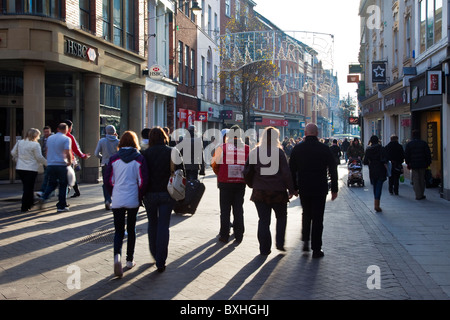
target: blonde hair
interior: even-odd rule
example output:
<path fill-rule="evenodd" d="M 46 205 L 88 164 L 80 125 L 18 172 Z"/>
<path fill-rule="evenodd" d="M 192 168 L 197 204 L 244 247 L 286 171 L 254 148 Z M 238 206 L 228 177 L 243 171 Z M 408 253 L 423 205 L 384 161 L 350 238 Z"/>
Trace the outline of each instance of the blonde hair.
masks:
<path fill-rule="evenodd" d="M 271 145 L 271 141 L 275 141 L 276 143 L 276 147 L 281 148 L 281 144 L 279 139 L 280 137 L 280 132 L 277 128 L 270 126 L 271 127 L 266 127 L 263 132 L 259 143 L 258 146 L 269 146 Z"/>
<path fill-rule="evenodd" d="M 30 128 L 27 132 L 26 136 L 26 140 L 32 141 L 36 141 L 38 140 L 41 133 L 38 129 L 34 128 Z"/>

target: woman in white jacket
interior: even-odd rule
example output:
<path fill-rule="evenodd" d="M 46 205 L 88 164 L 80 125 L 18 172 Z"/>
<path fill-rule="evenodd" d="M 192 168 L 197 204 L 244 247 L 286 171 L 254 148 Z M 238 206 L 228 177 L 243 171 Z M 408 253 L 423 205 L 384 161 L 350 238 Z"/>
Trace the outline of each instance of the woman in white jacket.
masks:
<path fill-rule="evenodd" d="M 19 140 L 16 144 L 11 152 L 12 157 L 16 163 L 16 170 L 23 184 L 23 192 L 21 210 L 23 212 L 29 211 L 33 207 L 34 201 L 34 185 L 39 169 L 43 165 L 47 165 L 47 160 L 42 156 L 41 147 L 38 141 L 40 134 L 40 130 L 33 128 L 28 130 L 25 140 Z"/>

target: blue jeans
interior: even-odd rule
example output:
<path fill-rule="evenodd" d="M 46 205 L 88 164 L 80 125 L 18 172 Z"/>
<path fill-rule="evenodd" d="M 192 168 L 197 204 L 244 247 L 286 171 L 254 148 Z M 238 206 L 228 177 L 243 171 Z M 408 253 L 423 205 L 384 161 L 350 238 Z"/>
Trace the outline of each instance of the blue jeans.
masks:
<path fill-rule="evenodd" d="M 271 220 L 271 210 L 273 209 L 275 213 L 276 219 L 276 245 L 278 249 L 284 247 L 286 226 L 287 222 L 287 203 L 277 203 L 269 204 L 262 202 L 254 202 L 258 213 L 259 218 L 257 236 L 259 241 L 261 254 L 269 254 L 271 250 L 272 241 L 270 228 Z"/>
<path fill-rule="evenodd" d="M 382 189 L 384 181 L 382 180 L 376 180 L 372 182 L 373 186 L 374 199 L 376 200 L 380 200 L 381 199 Z"/>
<path fill-rule="evenodd" d="M 168 255 L 168 247 L 170 234 L 169 230 L 171 214 L 175 201 L 171 197 L 168 192 L 148 192 L 144 198 L 144 204 L 146 208 L 148 220 L 148 233 L 150 253 L 155 259 L 157 268 L 161 268 L 165 267 L 165 263 Z"/>
<path fill-rule="evenodd" d="M 126 261 L 133 261 L 134 252 L 136 239 L 136 233 L 135 229 L 137 217 L 138 209 L 140 208 L 119 208 L 115 209 L 112 209 L 114 217 L 115 234 L 114 239 L 114 255 L 121 254 L 125 230 L 125 216 L 127 216 L 127 254 Z"/>
<path fill-rule="evenodd" d="M 43 200 L 48 200 L 49 196 L 56 188 L 59 183 L 59 191 L 57 207 L 59 209 L 63 209 L 67 207 L 66 196 L 68 183 L 67 176 L 67 166 L 57 166 L 50 165 L 46 169 L 48 176 L 48 184 L 46 188 L 43 196 Z"/>

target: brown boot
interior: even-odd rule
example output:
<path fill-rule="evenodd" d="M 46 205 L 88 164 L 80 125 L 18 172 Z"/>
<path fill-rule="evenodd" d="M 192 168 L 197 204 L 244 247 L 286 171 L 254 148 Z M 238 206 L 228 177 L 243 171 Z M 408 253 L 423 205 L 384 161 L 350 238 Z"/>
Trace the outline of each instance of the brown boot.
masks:
<path fill-rule="evenodd" d="M 382 209 L 380 207 L 380 200 L 374 200 L 374 208 L 376 212 L 382 212 Z"/>

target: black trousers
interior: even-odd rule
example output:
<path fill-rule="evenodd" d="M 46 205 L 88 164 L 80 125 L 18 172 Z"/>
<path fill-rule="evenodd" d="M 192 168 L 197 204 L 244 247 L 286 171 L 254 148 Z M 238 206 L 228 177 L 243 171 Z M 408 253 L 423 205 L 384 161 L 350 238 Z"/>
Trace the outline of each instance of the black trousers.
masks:
<path fill-rule="evenodd" d="M 243 208 L 245 192 L 245 184 L 229 184 L 229 186 L 220 186 L 219 200 L 220 204 L 220 231 L 219 233 L 221 237 L 228 239 L 230 231 L 230 219 L 231 209 L 233 212 L 233 227 L 236 240 L 241 241 L 245 230 L 244 223 L 244 210 Z"/>
<path fill-rule="evenodd" d="M 34 186 L 37 175 L 36 171 L 21 170 L 17 170 L 17 174 L 18 174 L 22 182 L 23 186 L 23 193 L 22 200 L 21 211 L 26 211 L 32 208 L 34 203 Z"/>
<path fill-rule="evenodd" d="M 300 195 L 301 204 L 303 209 L 302 220 L 302 241 L 311 241 L 311 250 L 321 250 L 322 245 L 323 222 L 325 207 L 326 199 L 326 195 L 310 196 Z"/>
<path fill-rule="evenodd" d="M 392 172 L 391 176 L 389 178 L 389 191 L 390 193 L 394 193 L 397 195 L 399 191 L 399 181 L 401 173 L 400 172 L 393 169 Z"/>

